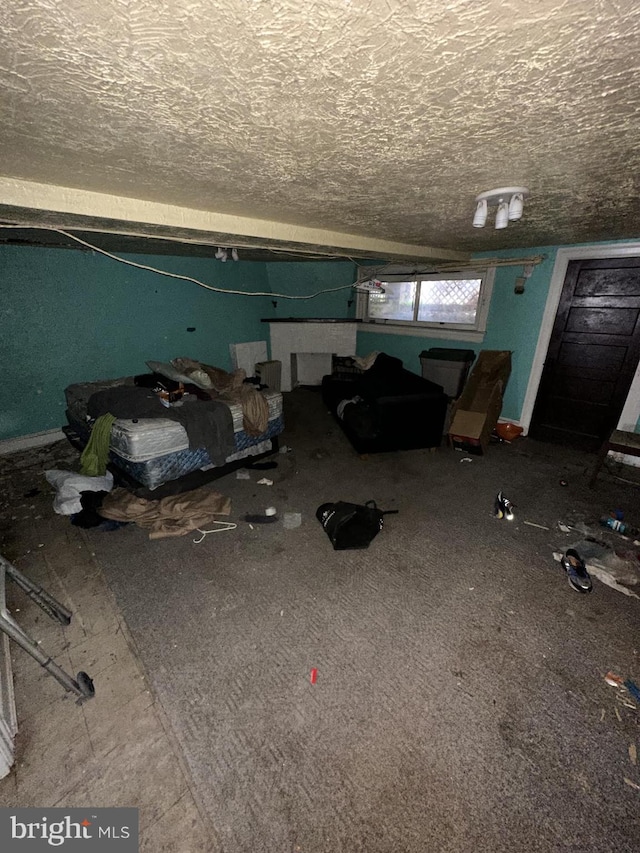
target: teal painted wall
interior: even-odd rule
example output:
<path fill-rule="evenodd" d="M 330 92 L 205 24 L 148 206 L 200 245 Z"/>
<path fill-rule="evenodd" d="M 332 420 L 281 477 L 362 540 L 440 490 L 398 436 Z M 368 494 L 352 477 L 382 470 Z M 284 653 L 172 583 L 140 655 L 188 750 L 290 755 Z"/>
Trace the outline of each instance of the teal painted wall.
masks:
<path fill-rule="evenodd" d="M 560 246 L 543 246 L 484 254 L 500 258 L 545 255 L 545 260 L 534 268 L 533 273 L 525 285 L 525 293 L 519 296 L 514 293 L 515 278 L 521 274 L 522 266 L 497 268 L 484 341 L 479 345 L 461 341 L 358 332 L 357 353 L 363 355 L 375 350 L 384 351 L 402 359 L 406 367 L 416 373 L 421 373 L 420 352 L 431 347 L 452 347 L 462 349 L 473 349 L 476 353 L 481 349 L 508 349 L 512 351 L 512 371 L 504 398 L 502 417 L 519 421 L 523 405 L 557 252 Z M 616 241 L 602 243 L 603 249 Z M 640 420 L 635 430 L 640 432 Z"/>
<path fill-rule="evenodd" d="M 179 281 L 127 266 L 95 253 L 73 250 L 0 246 L 0 355 L 3 367 L 3 381 L 0 393 L 0 440 L 59 427 L 65 423 L 64 388 L 70 383 L 146 372 L 146 360 L 166 360 L 180 356 L 188 356 L 230 369 L 229 343 L 268 339 L 260 319 L 269 315 L 271 308 L 269 297 L 247 297 L 213 293 L 189 282 Z M 179 257 L 129 255 L 131 260 L 201 279 L 208 284 L 245 291 L 269 289 L 264 263 L 237 262 L 223 264 L 214 260 Z"/>
<path fill-rule="evenodd" d="M 515 278 L 522 273 L 522 267 L 497 268 L 486 333 L 481 349 L 498 350 L 512 350 L 512 371 L 503 400 L 502 417 L 519 420 L 526 392 L 548 294 L 551 277 L 556 258 L 557 247 L 544 247 L 525 250 L 527 255 L 546 255 L 546 259 L 534 268 L 532 275 L 525 284 L 525 293 L 520 295 L 514 293 Z M 523 250 L 499 253 L 499 257 L 522 257 Z"/>
<path fill-rule="evenodd" d="M 482 344 L 469 343 L 464 341 L 358 332 L 358 355 L 364 355 L 374 350 L 384 351 L 403 360 L 405 367 L 416 373 L 421 373 L 420 353 L 432 347 L 451 347 L 459 349 L 472 349 L 477 353 L 481 349 L 512 350 L 512 371 L 505 394 L 502 413 L 504 417 L 517 420 L 520 415 L 533 359 L 555 259 L 557 247 L 539 247 L 523 250 L 516 250 L 492 253 L 492 257 L 520 257 L 524 254 L 532 256 L 542 254 L 548 256 L 541 264 L 536 266 L 525 287 L 525 293 L 519 296 L 514 293 L 515 277 L 521 274 L 521 267 L 500 267 L 496 269 L 494 285 L 487 322 L 487 330 Z"/>
<path fill-rule="evenodd" d="M 230 369 L 229 343 L 268 339 L 268 327 L 259 320 L 272 317 L 346 317 L 355 315 L 354 292 L 349 288 L 356 276 L 356 264 L 349 262 L 220 263 L 213 260 L 158 256 L 127 256 L 132 260 L 201 279 L 208 284 L 245 291 L 254 290 L 286 294 L 309 294 L 331 287 L 344 288 L 306 301 L 272 297 L 250 297 L 216 294 L 191 284 L 128 267 L 98 254 L 82 251 L 0 246 L 0 353 L 5 375 L 0 397 L 0 440 L 53 428 L 64 424 L 64 386 L 74 382 L 145 372 L 147 359 L 166 360 L 183 354 Z M 477 345 L 461 341 L 358 332 L 357 352 L 360 356 L 379 349 L 401 358 L 408 369 L 421 373 L 420 352 L 431 347 L 453 347 L 461 349 L 512 349 L 513 369 L 505 396 L 503 416 L 517 421 L 520 416 L 558 246 L 490 253 L 501 258 L 543 253 L 545 261 L 535 268 L 522 296 L 512 293 L 519 267 L 497 269 L 484 343 Z"/>
<path fill-rule="evenodd" d="M 270 262 L 266 264 L 269 287 L 272 293 L 309 295 L 325 289 L 344 288 L 332 293 L 326 293 L 311 299 L 280 299 L 276 296 L 272 297 L 277 304 L 275 308 L 270 305 L 270 316 L 280 318 L 293 317 L 342 318 L 355 316 L 355 292 L 350 288 L 356 279 L 357 269 L 353 262 L 319 261 L 315 262 Z"/>

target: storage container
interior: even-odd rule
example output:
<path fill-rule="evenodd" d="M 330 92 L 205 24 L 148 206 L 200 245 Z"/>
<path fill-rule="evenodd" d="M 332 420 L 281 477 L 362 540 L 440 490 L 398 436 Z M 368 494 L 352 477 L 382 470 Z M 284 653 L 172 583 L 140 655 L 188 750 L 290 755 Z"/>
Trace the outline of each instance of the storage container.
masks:
<path fill-rule="evenodd" d="M 277 360 L 266 361 L 255 363 L 255 376 L 259 379 L 261 384 L 266 386 L 273 391 L 281 391 L 281 361 Z"/>
<path fill-rule="evenodd" d="M 420 357 L 423 377 L 443 387 L 445 394 L 451 398 L 457 398 L 461 393 L 475 357 L 475 351 L 468 349 L 444 348 L 435 347 L 421 352 Z"/>

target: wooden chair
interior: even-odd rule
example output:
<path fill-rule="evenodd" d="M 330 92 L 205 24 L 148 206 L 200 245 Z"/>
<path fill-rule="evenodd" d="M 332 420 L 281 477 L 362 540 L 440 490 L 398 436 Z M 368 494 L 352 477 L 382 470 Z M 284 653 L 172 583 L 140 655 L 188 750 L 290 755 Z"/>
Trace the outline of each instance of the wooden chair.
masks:
<path fill-rule="evenodd" d="M 638 457 L 640 457 L 640 433 L 629 432 L 615 429 L 611 434 L 603 443 L 599 452 L 593 472 L 588 486 L 593 489 L 595 485 L 596 479 L 605 460 L 609 451 L 614 451 Z"/>

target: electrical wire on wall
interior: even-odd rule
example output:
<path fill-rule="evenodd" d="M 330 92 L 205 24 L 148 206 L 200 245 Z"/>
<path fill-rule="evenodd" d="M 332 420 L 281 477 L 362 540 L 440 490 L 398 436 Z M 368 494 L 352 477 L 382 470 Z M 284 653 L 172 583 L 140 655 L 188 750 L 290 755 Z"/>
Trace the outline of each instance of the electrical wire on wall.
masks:
<path fill-rule="evenodd" d="M 353 289 L 364 283 L 380 277 L 387 271 L 397 270 L 399 265 L 395 263 L 385 263 L 379 266 L 358 267 L 360 271 L 355 282 L 333 288 L 326 288 L 307 295 L 287 294 L 268 291 L 246 291 L 213 286 L 193 277 L 178 273 L 174 273 L 124 258 L 99 247 L 63 229 L 53 226 L 0 223 L 0 229 L 9 228 L 25 230 L 45 230 L 57 233 L 89 249 L 122 264 L 167 277 L 192 283 L 210 291 L 223 294 L 245 296 L 258 296 L 282 299 L 303 300 L 313 299 L 324 294 Z M 526 264 L 535 265 L 545 260 L 542 255 L 528 258 L 486 258 L 470 260 L 466 266 L 474 268 L 493 266 L 512 266 Z M 425 270 L 414 270 L 412 274 L 429 274 L 463 269 L 464 267 L 447 263 L 440 265 L 427 265 Z M 344 259 L 358 265 L 358 259 L 345 255 L 317 256 L 323 259 Z"/>
<path fill-rule="evenodd" d="M 350 290 L 354 287 L 353 283 L 333 288 L 327 288 L 308 295 L 301 295 L 278 293 L 270 291 L 247 291 L 218 287 L 207 284 L 193 277 L 160 269 L 149 265 L 143 264 L 121 257 L 88 242 L 65 230 L 52 226 L 41 225 L 33 226 L 0 223 L 0 228 L 14 228 L 52 231 L 72 240 L 89 249 L 113 260 L 135 268 L 154 273 L 171 278 L 189 282 L 211 291 L 224 294 L 244 296 L 264 296 L 272 298 L 303 300 L 313 299 L 323 294 L 336 292 L 344 290 Z M 344 259 L 357 264 L 356 260 L 350 257 L 344 256 Z"/>

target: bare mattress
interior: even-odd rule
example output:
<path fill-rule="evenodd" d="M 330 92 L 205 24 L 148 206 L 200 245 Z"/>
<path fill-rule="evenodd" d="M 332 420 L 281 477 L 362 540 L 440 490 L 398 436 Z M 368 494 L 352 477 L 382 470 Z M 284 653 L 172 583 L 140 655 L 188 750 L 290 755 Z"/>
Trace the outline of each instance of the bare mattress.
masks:
<path fill-rule="evenodd" d="M 187 432 L 179 422 L 162 418 L 134 419 L 117 419 L 111 428 L 110 457 L 113 462 L 149 489 L 153 489 L 166 482 L 197 470 L 206 470 L 214 467 L 205 449 L 190 450 Z M 227 403 L 232 415 L 236 451 L 225 460 L 224 464 L 267 452 L 273 447 L 271 440 L 282 432 L 284 427 L 282 393 L 267 390 L 263 392 L 269 407 L 268 426 L 264 433 L 253 437 L 243 430 L 243 413 L 241 404 Z M 118 384 L 128 384 L 128 379 L 110 382 L 80 383 L 68 387 L 65 392 L 67 401 L 67 416 L 71 426 L 87 428 L 86 419 L 87 404 L 89 397 L 98 390 Z"/>

